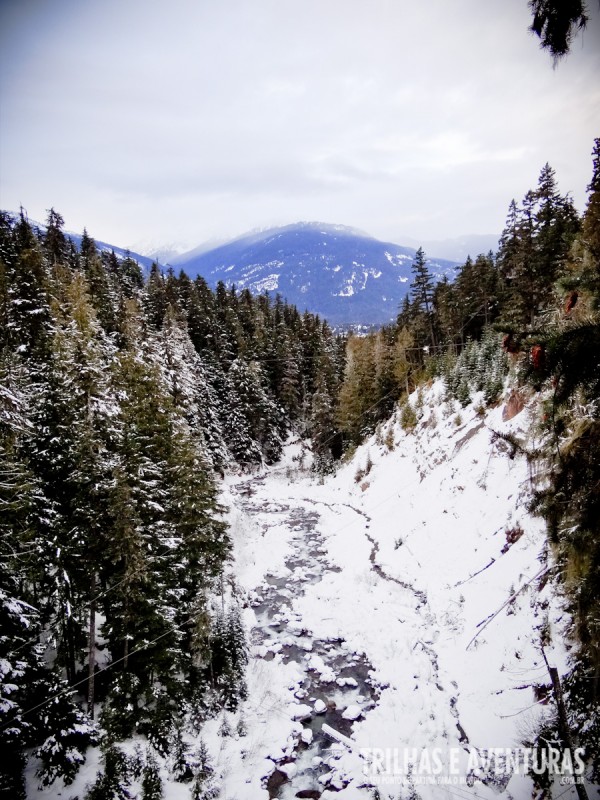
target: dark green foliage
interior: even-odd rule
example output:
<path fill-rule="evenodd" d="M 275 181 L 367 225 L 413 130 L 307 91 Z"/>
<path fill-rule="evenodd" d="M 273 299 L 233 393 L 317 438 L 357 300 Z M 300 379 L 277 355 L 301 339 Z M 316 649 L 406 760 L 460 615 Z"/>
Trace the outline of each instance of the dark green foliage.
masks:
<path fill-rule="evenodd" d="M 209 671 L 212 683 L 222 697 L 223 706 L 230 711 L 234 711 L 238 707 L 239 701 L 246 698 L 246 686 L 244 674 L 248 658 L 246 638 L 239 607 L 233 604 L 226 613 L 218 612 L 213 623 L 210 635 L 210 660 Z"/>
<path fill-rule="evenodd" d="M 335 407 L 335 400 L 328 388 L 324 375 L 319 381 L 312 398 L 311 416 L 308 425 L 307 431 L 311 438 L 314 461 L 314 470 L 320 474 L 326 474 L 333 469 L 336 442 Z"/>
<path fill-rule="evenodd" d="M 67 786 L 72 782 L 80 767 L 85 761 L 85 752 L 88 746 L 95 741 L 95 729 L 86 716 L 77 708 L 66 694 L 67 686 L 63 680 L 45 681 L 44 694 L 38 694 L 38 703 L 45 703 L 40 712 L 40 728 L 49 733 L 35 753 L 42 763 L 38 775 L 43 785 L 50 785 L 60 776 Z"/>
<path fill-rule="evenodd" d="M 201 739 L 197 751 L 197 769 L 195 775 L 191 793 L 192 800 L 216 800 L 220 794 L 213 765 L 204 742 Z"/>
<path fill-rule="evenodd" d="M 159 686 L 155 686 L 148 695 L 143 710 L 143 720 L 138 727 L 139 732 L 146 736 L 155 751 L 165 758 L 170 755 L 173 738 L 173 728 L 176 723 L 181 705 L 181 691 L 177 695 L 172 692 L 168 693 Z"/>
<path fill-rule="evenodd" d="M 156 758 L 149 748 L 146 757 L 146 762 L 143 769 L 142 776 L 142 800 L 162 800 L 163 796 L 163 786 Z"/>
<path fill-rule="evenodd" d="M 600 268 L 600 262 L 587 244 L 586 232 L 593 244 L 597 209 L 598 161 L 595 157 L 590 199 L 580 235 L 575 242 L 565 271 L 564 282 L 568 287 L 578 284 L 577 302 L 564 304 L 564 296 L 560 298 L 561 311 L 546 329 L 531 332 L 526 341 L 530 348 L 523 373 L 524 379 L 538 389 L 549 388 L 543 424 L 545 439 L 541 454 L 537 458 L 546 464 L 546 484 L 535 493 L 534 509 L 544 517 L 557 564 L 573 616 L 575 638 L 579 645 L 581 660 L 595 671 L 596 698 L 600 679 L 600 511 L 600 321 L 598 317 L 600 286 L 592 277 Z"/>
<path fill-rule="evenodd" d="M 108 698 L 104 705 L 100 719 L 103 728 L 107 733 L 109 741 L 116 742 L 125 740 L 133 734 L 141 717 L 138 700 L 140 693 L 140 682 L 136 675 L 129 672 L 117 672 L 110 681 Z"/>
<path fill-rule="evenodd" d="M 600 420 L 587 418 L 573 421 L 567 429 L 567 419 L 555 416 L 555 428 L 563 429 L 561 435 L 555 430 L 550 433 L 550 447 L 555 437 L 558 449 L 552 461 L 549 487 L 536 492 L 534 508 L 545 518 L 561 576 L 569 597 L 574 621 L 576 638 L 596 670 L 596 684 L 600 678 L 600 447 Z"/>
<path fill-rule="evenodd" d="M 555 274 L 554 297 L 549 297 L 545 310 L 547 322 L 544 326 L 522 319 L 522 326 L 513 328 L 513 341 L 519 342 L 521 378 L 545 398 L 541 427 L 542 439 L 536 451 L 528 454 L 543 476 L 534 493 L 532 509 L 543 517 L 546 523 L 551 550 L 572 622 L 571 635 L 575 645 L 572 655 L 572 669 L 567 682 L 569 689 L 565 692 L 567 721 L 573 737 L 582 736 L 589 760 L 596 763 L 600 755 L 597 720 L 600 691 L 600 327 L 598 312 L 600 305 L 600 261 L 594 245 L 598 224 L 598 139 L 594 151 L 594 176 L 590 185 L 591 195 L 581 228 L 574 240 L 570 233 L 571 249 L 565 254 L 565 237 L 551 237 L 552 227 L 546 226 L 547 260 L 559 265 Z M 540 732 L 540 738 L 556 734 L 556 729 Z"/>
<path fill-rule="evenodd" d="M 434 283 L 428 269 L 424 251 L 420 247 L 416 253 L 412 266 L 413 278 L 410 291 L 412 301 L 411 308 L 412 323 L 415 329 L 420 334 L 417 338 L 418 343 L 423 346 L 436 346 L 436 338 L 434 324 Z"/>
<path fill-rule="evenodd" d="M 504 286 L 503 308 L 502 319 L 506 328 L 531 326 L 552 301 L 553 288 L 565 265 L 570 248 L 578 232 L 580 223 L 571 199 L 558 193 L 554 171 L 547 163 L 541 171 L 537 189 L 527 192 L 520 209 L 513 200 L 509 208 L 506 228 L 502 236 L 498 256 L 498 267 Z"/>
<path fill-rule="evenodd" d="M 197 767 L 197 760 L 193 753 L 190 745 L 184 740 L 182 723 L 180 722 L 173 726 L 171 737 L 170 752 L 171 773 L 176 781 L 184 783 L 188 783 L 193 779 L 195 770 Z"/>
<path fill-rule="evenodd" d="M 575 34 L 586 27 L 588 20 L 586 4 L 581 0 L 529 0 L 528 4 L 532 14 L 532 22 L 530 30 L 540 38 L 540 46 L 549 51 L 555 61 L 568 54 Z"/>
<path fill-rule="evenodd" d="M 33 610 L 9 594 L 3 587 L 0 591 L 0 658 L 2 666 L 0 672 L 0 747 L 4 757 L 4 767 L 0 774 L 0 796 L 12 797 L 19 800 L 25 797 L 23 777 L 23 769 L 25 765 L 25 749 L 30 743 L 33 733 L 31 722 L 22 713 L 29 705 L 27 684 L 39 669 L 42 655 L 34 640 L 32 645 L 26 646 L 31 636 Z"/>
<path fill-rule="evenodd" d="M 112 744 L 105 749 L 103 756 L 103 770 L 98 775 L 95 783 L 87 792 L 84 800 L 133 800 L 134 795 L 129 790 L 131 766 L 127 757 L 121 750 Z"/>
<path fill-rule="evenodd" d="M 504 386 L 504 380 L 508 372 L 508 360 L 501 346 L 501 336 L 488 327 L 483 333 L 481 340 L 468 342 L 457 358 L 448 359 L 439 365 L 446 384 L 448 396 L 457 399 L 464 407 L 471 401 L 472 393 L 483 392 L 485 404 L 493 404 L 500 396 Z"/>

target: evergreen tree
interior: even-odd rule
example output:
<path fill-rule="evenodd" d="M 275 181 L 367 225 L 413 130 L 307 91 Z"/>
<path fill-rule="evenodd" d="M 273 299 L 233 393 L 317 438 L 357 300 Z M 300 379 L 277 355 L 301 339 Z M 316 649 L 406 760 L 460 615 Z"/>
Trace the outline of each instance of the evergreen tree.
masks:
<path fill-rule="evenodd" d="M 335 400 L 331 395 L 326 382 L 325 376 L 321 374 L 318 379 L 316 390 L 312 395 L 311 404 L 311 414 L 308 426 L 308 430 L 311 440 L 315 471 L 321 474 L 329 473 L 332 469 L 334 458 L 334 450 L 336 442 Z"/>
<path fill-rule="evenodd" d="M 411 285 L 410 293 L 414 303 L 418 317 L 422 322 L 425 335 L 424 342 L 434 347 L 436 343 L 433 314 L 434 304 L 434 287 L 433 280 L 429 271 L 424 251 L 421 247 L 417 250 L 412 266 L 413 278 Z"/>
<path fill-rule="evenodd" d="M 63 264 L 68 264 L 68 248 L 67 239 L 63 231 L 64 221 L 63 217 L 52 207 L 48 212 L 46 227 L 46 232 L 44 238 L 44 248 L 49 267 L 52 269 L 58 265 Z"/>
<path fill-rule="evenodd" d="M 236 709 L 240 700 L 246 697 L 245 669 L 247 662 L 247 644 L 239 608 L 233 604 L 226 612 L 218 612 L 213 622 L 210 635 L 210 673 L 215 686 L 221 697 L 225 708 L 231 711 Z"/>
<path fill-rule="evenodd" d="M 264 385 L 264 378 L 259 364 L 255 362 L 249 364 L 237 358 L 231 365 L 226 378 L 226 405 L 224 409 L 223 426 L 226 431 L 227 442 L 230 450 L 236 461 L 242 464 L 258 463 L 264 458 L 267 463 L 273 463 L 280 456 L 285 425 L 282 410 L 275 401 L 270 398 Z"/>
<path fill-rule="evenodd" d="M 192 800 L 215 800 L 219 797 L 220 791 L 215 776 L 215 772 L 213 764 L 205 744 L 201 739 L 198 748 L 197 758 L 198 766 L 192 789 Z"/>
<path fill-rule="evenodd" d="M 155 261 L 151 267 L 150 274 L 144 290 L 144 299 L 143 301 L 146 317 L 150 325 L 157 329 L 161 328 L 167 307 L 167 303 L 164 279 L 157 263 Z"/>
<path fill-rule="evenodd" d="M 13 231 L 13 248 L 8 243 L 6 249 L 13 249 L 13 257 L 9 257 L 5 263 L 8 303 L 4 313 L 7 324 L 8 345 L 24 357 L 36 359 L 39 363 L 47 356 L 48 346 L 52 331 L 52 323 L 48 295 L 49 277 L 46 270 L 43 254 L 27 220 L 22 213 Z"/>
<path fill-rule="evenodd" d="M 351 336 L 347 343 L 345 373 L 338 397 L 336 416 L 337 424 L 349 442 L 358 444 L 365 435 L 373 431 L 376 423 L 380 419 L 379 408 L 380 398 L 377 393 L 376 365 L 374 356 L 375 340 L 373 336 L 362 337 Z"/>
<path fill-rule="evenodd" d="M 160 800 L 164 797 L 162 781 L 156 759 L 149 748 L 146 757 L 146 763 L 143 769 L 142 778 L 142 800 Z"/>
<path fill-rule="evenodd" d="M 574 36 L 578 30 L 583 30 L 587 26 L 588 18 L 586 4 L 583 0 L 528 0 L 528 4 L 532 14 L 532 23 L 529 29 L 540 38 L 540 45 L 543 49 L 547 49 L 553 57 L 555 63 L 569 52 Z"/>
<path fill-rule="evenodd" d="M 498 260 L 499 269 L 507 287 L 503 315 L 505 328 L 517 329 L 526 325 L 533 327 L 540 312 L 550 304 L 554 284 L 562 271 L 570 248 L 579 226 L 577 215 L 569 198 L 558 193 L 554 172 L 547 163 L 541 172 L 537 190 L 527 192 L 520 210 L 512 201 L 506 227 L 501 239 Z"/>
<path fill-rule="evenodd" d="M 109 745 L 103 752 L 103 763 L 104 769 L 98 775 L 96 781 L 86 794 L 85 800 L 132 800 L 132 794 L 127 790 L 130 782 L 128 774 L 130 766 L 127 757 L 120 749 L 113 745 Z"/>

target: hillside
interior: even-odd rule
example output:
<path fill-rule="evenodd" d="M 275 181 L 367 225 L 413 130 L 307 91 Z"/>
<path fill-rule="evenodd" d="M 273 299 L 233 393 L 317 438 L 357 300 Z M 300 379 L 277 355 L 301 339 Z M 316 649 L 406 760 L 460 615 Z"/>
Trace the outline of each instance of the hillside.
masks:
<path fill-rule="evenodd" d="M 149 271 L 153 261 L 157 260 L 159 254 L 143 254 L 135 250 L 113 244 L 97 239 L 95 239 L 95 245 L 99 253 L 109 253 L 114 252 L 118 259 L 122 259 L 129 257 L 135 261 L 147 272 Z M 82 234 L 71 231 L 64 231 L 64 235 L 70 239 L 78 250 L 80 250 L 83 237 Z M 32 228 L 44 235 L 47 229 L 46 224 L 32 219 L 27 220 Z M 15 212 L 4 212 L 11 221 L 15 224 L 19 218 L 19 214 Z M 163 263 L 159 258 L 159 263 Z"/>
<path fill-rule="evenodd" d="M 405 771 L 389 785 L 373 776 L 371 751 L 390 747 L 403 754 L 440 751 L 447 775 L 449 758 L 456 758 L 460 797 L 527 798 L 533 786 L 529 777 L 480 775 L 471 788 L 466 782 L 470 764 L 484 762 L 487 748 L 517 748 L 549 711 L 536 703 L 536 692 L 549 681 L 539 650 L 540 631 L 545 627 L 553 656 L 563 671 L 566 661 L 562 634 L 566 621 L 554 583 L 544 580 L 546 547 L 543 525 L 524 511 L 531 491 L 525 459 L 510 460 L 505 447 L 492 444 L 493 430 L 529 435 L 537 399 L 507 423 L 502 420 L 503 404 L 481 416 L 472 403 L 457 414 L 455 404 L 445 402 L 440 381 L 423 394 L 414 393 L 411 401 L 419 419 L 414 434 L 403 431 L 398 413 L 356 451 L 355 456 L 332 477 L 317 482 L 310 470 L 310 454 L 299 441 L 288 445 L 284 462 L 251 478 L 228 477 L 222 496 L 228 508 L 235 555 L 227 581 L 241 605 L 251 646 L 247 671 L 248 697 L 234 713 L 225 711 L 203 725 L 202 736 L 210 754 L 219 797 L 252 800 L 306 796 L 368 800 L 375 785 L 383 798 L 397 799 Z M 416 767 L 413 782 L 422 800 L 440 797 L 441 786 L 425 784 L 427 771 Z M 92 776 L 96 758 L 92 755 L 77 784 Z M 167 785 L 166 798 L 180 797 L 177 783 Z M 33 790 L 30 797 L 48 798 L 54 794 Z M 357 482 L 357 473 L 373 465 Z"/>
<path fill-rule="evenodd" d="M 170 262 L 191 276 L 202 275 L 213 288 L 218 281 L 258 294 L 264 291 L 278 293 L 302 310 L 307 309 L 325 318 L 332 324 L 383 324 L 395 319 L 401 302 L 409 289 L 415 249 L 381 241 L 349 228 L 315 223 L 300 223 L 249 234 L 207 252 L 182 254 Z M 456 263 L 440 259 L 431 259 L 428 266 L 434 278 L 453 277 Z"/>

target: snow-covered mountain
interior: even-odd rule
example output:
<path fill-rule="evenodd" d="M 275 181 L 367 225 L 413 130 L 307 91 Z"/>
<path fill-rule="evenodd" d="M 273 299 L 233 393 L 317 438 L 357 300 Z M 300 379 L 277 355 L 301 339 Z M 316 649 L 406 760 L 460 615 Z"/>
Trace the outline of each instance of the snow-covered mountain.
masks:
<path fill-rule="evenodd" d="M 347 227 L 304 222 L 245 235 L 207 252 L 183 254 L 172 260 L 172 265 L 182 268 L 191 276 L 202 275 L 212 287 L 219 281 L 256 293 L 265 292 L 278 293 L 302 310 L 307 309 L 322 316 L 334 325 L 381 324 L 395 319 L 400 304 L 410 286 L 412 263 L 416 249 L 378 240 L 363 233 Z M 429 268 L 435 278 L 454 275 L 456 263 L 441 259 L 430 259 Z"/>

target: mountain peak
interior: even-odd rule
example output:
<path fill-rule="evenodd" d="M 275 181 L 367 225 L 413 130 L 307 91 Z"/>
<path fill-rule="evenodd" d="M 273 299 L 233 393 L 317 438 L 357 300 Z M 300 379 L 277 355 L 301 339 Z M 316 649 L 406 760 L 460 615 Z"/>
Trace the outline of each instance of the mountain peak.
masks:
<path fill-rule="evenodd" d="M 400 304 L 410 287 L 412 263 L 416 249 L 380 241 L 367 234 L 347 226 L 311 221 L 302 221 L 293 224 L 245 234 L 208 252 L 183 254 L 172 262 L 192 276 L 201 275 L 213 286 L 220 281 L 240 289 L 247 288 L 254 294 L 276 291 L 301 310 L 305 308 L 337 325 L 380 325 L 395 319 Z M 429 259 L 429 267 L 434 277 L 453 276 L 456 263 L 440 259 Z"/>

